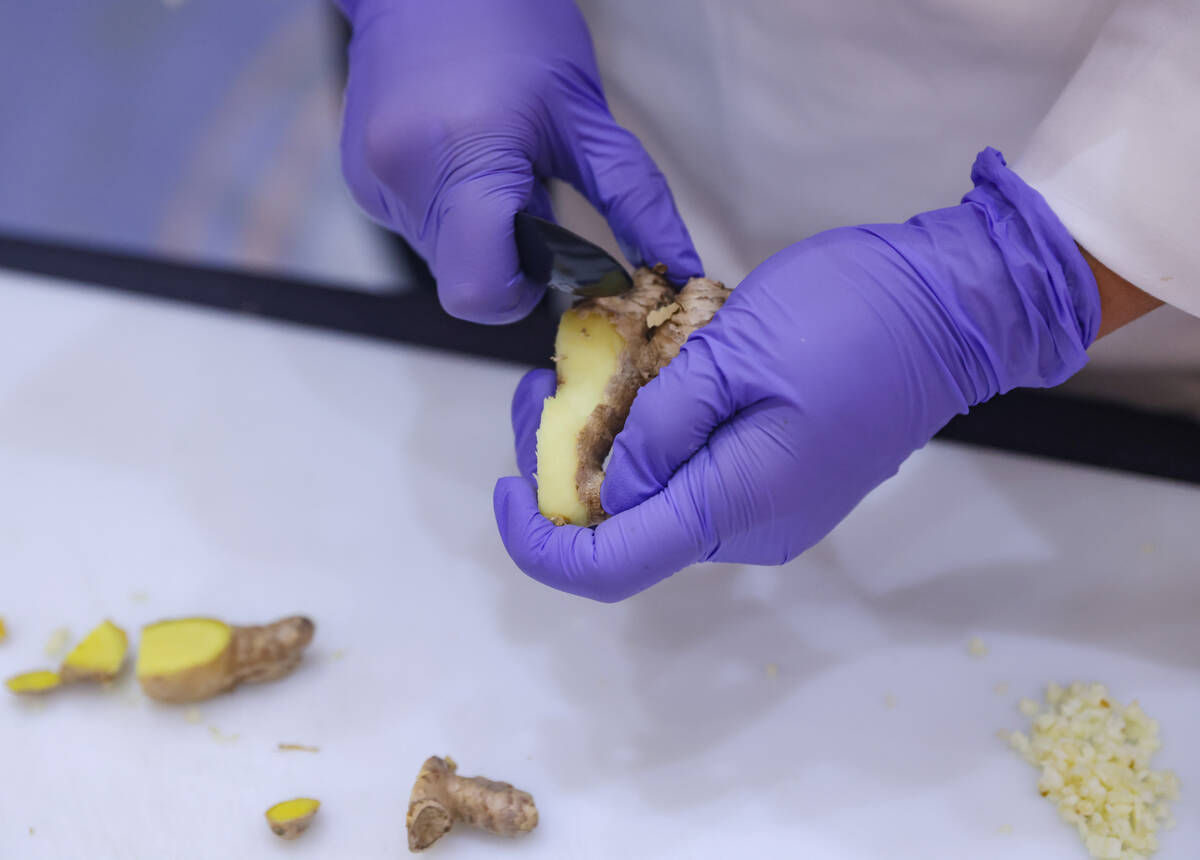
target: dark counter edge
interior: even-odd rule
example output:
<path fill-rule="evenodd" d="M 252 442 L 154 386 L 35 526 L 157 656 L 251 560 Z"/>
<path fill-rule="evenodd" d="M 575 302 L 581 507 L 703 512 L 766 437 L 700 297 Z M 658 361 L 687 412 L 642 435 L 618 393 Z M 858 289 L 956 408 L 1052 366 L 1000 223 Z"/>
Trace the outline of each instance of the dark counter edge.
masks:
<path fill-rule="evenodd" d="M 0 235 L 0 267 L 248 315 L 530 366 L 550 366 L 556 320 L 545 304 L 520 323 L 501 327 L 477 325 L 451 318 L 441 310 L 431 283 L 398 294 L 380 295 L 332 287 L 295 278 L 197 264 L 71 244 Z M 939 434 L 940 439 L 1200 484 L 1200 424 L 1191 419 L 1048 392 L 1019 390 L 1009 393 L 954 419 Z"/>

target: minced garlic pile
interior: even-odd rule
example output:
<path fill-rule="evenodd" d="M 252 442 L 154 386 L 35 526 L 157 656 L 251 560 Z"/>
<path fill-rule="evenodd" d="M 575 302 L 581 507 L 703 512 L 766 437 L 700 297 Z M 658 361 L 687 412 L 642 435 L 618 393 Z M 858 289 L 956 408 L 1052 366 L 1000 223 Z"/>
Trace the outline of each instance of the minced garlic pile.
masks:
<path fill-rule="evenodd" d="M 1160 745 L 1157 722 L 1147 717 L 1136 702 L 1124 708 L 1112 701 L 1104 685 L 1075 683 L 1065 690 L 1054 683 L 1048 686 L 1045 705 L 1026 699 L 1020 702 L 1021 711 L 1032 720 L 1031 737 L 1017 731 L 1010 736 L 1010 744 L 1030 763 L 1041 768 L 1040 794 L 1055 802 L 1063 819 L 1076 826 L 1090 854 L 1100 860 L 1143 860 L 1156 850 L 1159 826 L 1173 827 L 1167 802 L 1178 795 L 1178 780 L 1174 772 L 1149 770 L 1149 761 Z"/>

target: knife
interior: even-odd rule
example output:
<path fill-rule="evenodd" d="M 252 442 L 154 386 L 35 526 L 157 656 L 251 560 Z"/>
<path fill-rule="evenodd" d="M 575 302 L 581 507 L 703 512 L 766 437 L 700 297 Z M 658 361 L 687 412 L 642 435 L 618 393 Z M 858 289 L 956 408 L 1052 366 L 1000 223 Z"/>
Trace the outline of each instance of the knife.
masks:
<path fill-rule="evenodd" d="M 599 297 L 617 295 L 632 288 L 632 281 L 622 265 L 599 246 L 554 223 L 522 211 L 515 215 L 515 235 L 520 265 L 527 277 L 576 297 Z"/>

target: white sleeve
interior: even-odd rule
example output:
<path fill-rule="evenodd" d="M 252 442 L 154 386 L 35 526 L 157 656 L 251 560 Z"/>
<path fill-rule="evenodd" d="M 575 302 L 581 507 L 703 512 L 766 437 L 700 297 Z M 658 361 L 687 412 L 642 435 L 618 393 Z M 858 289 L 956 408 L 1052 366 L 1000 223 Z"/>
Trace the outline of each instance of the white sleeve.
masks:
<path fill-rule="evenodd" d="M 1044 120 L 1013 169 L 1043 195 L 1076 239 L 1110 269 L 1150 293 L 1194 315 L 1200 315 L 1200 4 L 1194 0 L 1120 0 L 1081 67 Z"/>

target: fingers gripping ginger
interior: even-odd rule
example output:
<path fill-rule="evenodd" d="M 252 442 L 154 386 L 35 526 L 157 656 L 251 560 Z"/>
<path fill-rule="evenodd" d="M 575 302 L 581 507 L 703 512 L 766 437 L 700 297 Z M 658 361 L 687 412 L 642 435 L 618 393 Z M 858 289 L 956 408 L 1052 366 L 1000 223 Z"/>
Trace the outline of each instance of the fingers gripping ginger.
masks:
<path fill-rule="evenodd" d="M 508 784 L 479 777 L 461 777 L 456 774 L 457 766 L 453 759 L 434 756 L 424 762 L 412 790 L 407 817 L 407 825 L 410 851 L 417 852 L 429 847 L 449 831 L 455 822 L 460 821 L 496 834 L 510 836 L 533 830 L 538 822 L 538 813 L 531 795 Z"/>
<path fill-rule="evenodd" d="M 145 695 L 160 701 L 177 703 L 199 701 L 232 689 L 242 683 L 268 681 L 283 677 L 295 668 L 313 635 L 314 625 L 310 619 L 296 616 L 262 626 L 238 627 L 212 618 L 189 618 L 160 622 L 144 627 L 137 665 L 137 676 Z"/>
<path fill-rule="evenodd" d="M 677 294 L 664 277 L 664 266 L 635 271 L 633 289 L 617 296 L 584 300 L 562 315 L 556 341 L 558 386 L 554 396 L 546 399 L 537 436 L 537 477 L 539 509 L 556 524 L 595 525 L 608 517 L 599 500 L 604 465 L 614 438 L 623 426 L 637 391 L 675 357 L 689 335 L 710 320 L 731 292 L 720 283 L 704 278 L 694 278 Z"/>

